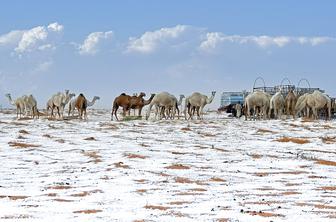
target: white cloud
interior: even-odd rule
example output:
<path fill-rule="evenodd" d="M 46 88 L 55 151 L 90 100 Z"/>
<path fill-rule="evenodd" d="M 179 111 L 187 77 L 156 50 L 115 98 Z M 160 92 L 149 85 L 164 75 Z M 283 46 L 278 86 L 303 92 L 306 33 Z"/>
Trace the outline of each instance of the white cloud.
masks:
<path fill-rule="evenodd" d="M 84 40 L 83 44 L 78 47 L 80 55 L 92 55 L 96 54 L 99 50 L 99 45 L 102 41 L 110 39 L 113 37 L 113 32 L 111 31 L 107 31 L 109 32 L 94 32 L 88 35 L 86 39 Z"/>
<path fill-rule="evenodd" d="M 63 31 L 64 27 L 56 22 L 54 23 L 49 24 L 47 28 L 48 28 L 48 30 L 56 32 L 60 32 Z"/>
<path fill-rule="evenodd" d="M 0 46 L 2 45 L 17 44 L 22 37 L 22 36 L 24 32 L 25 31 L 15 30 L 13 31 L 12 31 L 6 34 L 1 35 L 0 38 Z"/>
<path fill-rule="evenodd" d="M 53 65 L 53 61 L 50 60 L 50 61 L 43 62 L 37 65 L 37 66 L 34 70 L 33 72 L 44 72 L 48 71 L 51 66 Z"/>
<path fill-rule="evenodd" d="M 33 51 L 37 49 L 44 50 L 48 48 L 52 49 L 56 47 L 50 42 L 51 32 L 56 34 L 61 32 L 64 27 L 56 22 L 50 24 L 47 26 L 39 26 L 26 30 L 14 30 L 0 36 L 0 46 L 12 46 L 15 52 L 21 54 L 27 52 Z"/>
<path fill-rule="evenodd" d="M 264 35 L 260 36 L 250 36 L 230 35 L 226 35 L 222 33 L 218 32 L 210 32 L 212 33 L 207 33 L 204 41 L 202 41 L 199 47 L 201 50 L 210 52 L 216 48 L 222 43 L 227 42 L 236 43 L 240 44 L 253 43 L 263 48 L 266 48 L 272 46 L 283 47 L 291 43 L 308 44 L 314 46 L 328 42 L 336 40 L 335 38 L 327 37 L 302 37 L 280 36 L 268 36 Z"/>
<path fill-rule="evenodd" d="M 184 25 L 177 25 L 177 26 L 169 28 L 162 28 L 158 30 L 150 32 L 146 32 L 139 38 L 130 38 L 129 43 L 127 47 L 127 52 L 131 52 L 148 53 L 154 52 L 159 46 L 160 44 L 165 43 L 170 40 L 173 40 L 178 38 L 187 31 L 189 27 Z"/>

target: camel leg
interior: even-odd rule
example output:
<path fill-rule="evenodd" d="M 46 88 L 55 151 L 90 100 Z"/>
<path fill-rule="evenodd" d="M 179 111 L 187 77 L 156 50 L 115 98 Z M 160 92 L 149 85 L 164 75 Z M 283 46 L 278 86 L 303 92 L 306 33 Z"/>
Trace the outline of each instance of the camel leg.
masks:
<path fill-rule="evenodd" d="M 138 110 L 138 115 L 140 118 L 141 114 L 142 108 L 141 106 Z M 135 116 L 135 113 L 134 114 Z"/>
<path fill-rule="evenodd" d="M 118 106 L 114 109 L 114 113 L 117 121 L 119 121 L 118 117 L 117 116 L 117 111 L 119 107 Z"/>

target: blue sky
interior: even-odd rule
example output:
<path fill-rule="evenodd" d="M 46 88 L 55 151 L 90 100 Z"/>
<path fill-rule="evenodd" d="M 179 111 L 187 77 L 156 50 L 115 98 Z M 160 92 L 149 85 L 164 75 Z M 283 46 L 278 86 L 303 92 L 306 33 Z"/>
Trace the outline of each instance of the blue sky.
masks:
<path fill-rule="evenodd" d="M 250 89 L 256 76 L 262 76 L 268 86 L 278 85 L 285 76 L 295 84 L 302 78 L 307 78 L 312 86 L 323 88 L 332 96 L 336 96 L 335 60 L 336 56 L 335 1 L 167 1 L 132 1 L 4 1 L 0 10 L 0 91 L 2 95 L 9 92 L 15 97 L 30 93 L 34 94 L 38 101 L 40 107 L 44 107 L 47 100 L 53 93 L 67 89 L 78 93 L 82 92 L 89 98 L 98 95 L 102 98 L 97 106 L 110 108 L 113 98 L 123 92 L 131 93 L 143 91 L 149 95 L 153 92 L 168 91 L 177 96 L 182 93 L 188 95 L 197 90 L 209 95 L 212 90 L 218 91 L 213 107 L 218 106 L 221 91 Z M 1 95 L 0 104 L 8 106 L 6 99 Z"/>

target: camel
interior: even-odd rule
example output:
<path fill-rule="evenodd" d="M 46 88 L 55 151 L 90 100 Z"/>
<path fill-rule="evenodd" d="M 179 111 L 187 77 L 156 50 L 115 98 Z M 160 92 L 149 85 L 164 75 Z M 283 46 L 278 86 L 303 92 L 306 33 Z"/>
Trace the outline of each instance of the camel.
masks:
<path fill-rule="evenodd" d="M 188 110 L 189 118 L 189 119 L 193 119 L 192 118 L 196 109 L 197 113 L 198 119 L 202 119 L 203 114 L 203 110 L 205 106 L 205 105 L 210 104 L 213 100 L 216 93 L 216 91 L 212 91 L 210 98 L 208 98 L 208 96 L 200 94 L 199 92 L 195 92 L 190 96 L 186 98 L 185 103 L 185 108 L 184 112 L 185 116 L 185 119 L 187 119 L 187 115 L 186 114 Z"/>
<path fill-rule="evenodd" d="M 21 118 L 22 113 L 23 114 L 25 106 L 24 103 L 24 99 L 21 97 L 18 98 L 14 100 L 12 100 L 11 96 L 9 93 L 5 95 L 9 100 L 10 104 L 16 107 L 17 117 L 17 118 Z"/>
<path fill-rule="evenodd" d="M 176 102 L 176 109 L 178 118 L 179 120 L 180 112 L 179 106 L 182 104 L 183 98 L 185 98 L 185 96 L 181 94 L 179 97 L 179 99 L 178 101 L 176 97 L 172 95 L 172 97 Z M 165 107 L 161 107 L 161 115 L 165 118 L 167 119 L 168 118 L 174 119 L 174 117 L 172 113 L 172 108 L 168 109 L 170 110 L 165 110 Z"/>
<path fill-rule="evenodd" d="M 74 113 L 74 112 L 76 108 L 76 102 L 77 98 L 72 99 L 69 103 L 68 110 L 68 115 L 69 117 L 71 113 L 73 117 Z M 87 107 L 93 106 L 98 99 L 99 101 L 100 97 L 98 96 L 94 96 L 92 100 L 91 101 L 87 101 Z"/>
<path fill-rule="evenodd" d="M 307 109 L 309 109 L 306 104 L 306 99 L 305 101 L 306 97 L 310 94 L 308 93 L 306 93 L 304 94 L 299 97 L 298 97 L 295 107 L 295 115 L 297 118 L 302 111 L 303 111 L 303 116 L 310 117 L 306 115 L 308 114 L 307 113 L 309 113 L 309 111 L 307 112 Z"/>
<path fill-rule="evenodd" d="M 131 96 L 129 101 L 130 103 L 128 113 L 130 116 L 130 110 L 133 109 L 134 109 L 134 113 L 136 108 L 137 110 L 138 108 L 138 116 L 141 116 L 141 112 L 144 105 L 144 100 L 143 96 L 144 97 L 147 95 L 143 92 L 139 92 L 141 93 L 138 95 L 137 94 L 133 94 L 133 96 Z"/>
<path fill-rule="evenodd" d="M 130 104 L 131 96 L 128 95 L 124 93 L 122 93 L 122 94 L 115 98 L 113 103 L 111 115 L 111 120 L 113 120 L 113 114 L 118 122 L 117 111 L 119 107 L 119 106 L 123 107 L 123 116 L 125 116 L 127 111 L 130 109 Z"/>
<path fill-rule="evenodd" d="M 302 109 L 306 106 L 312 109 L 314 119 L 317 119 L 318 117 L 318 111 L 321 109 L 326 109 L 327 111 L 326 119 L 330 119 L 331 117 L 331 100 L 328 96 L 324 94 L 319 91 L 315 90 L 313 93 L 306 95 L 306 96 L 303 100 L 302 104 L 297 111 L 298 112 L 302 111 Z M 309 109 L 307 109 L 307 116 L 309 116 Z"/>
<path fill-rule="evenodd" d="M 83 119 L 83 115 L 84 115 L 84 119 L 87 119 L 87 115 L 86 111 L 87 105 L 88 104 L 87 100 L 83 94 L 82 93 L 77 97 L 76 101 L 75 106 L 79 112 L 79 116 L 82 120 Z"/>
<path fill-rule="evenodd" d="M 281 91 L 279 91 L 271 97 L 270 102 L 269 117 L 271 114 L 272 109 L 274 110 L 274 114 L 275 118 L 279 119 L 281 118 L 285 103 L 285 100 L 283 96 L 282 95 Z"/>
<path fill-rule="evenodd" d="M 53 117 L 53 111 L 55 107 L 59 116 L 59 118 L 63 118 L 63 113 L 65 106 L 75 95 L 76 94 L 70 93 L 69 95 L 69 90 L 66 90 L 65 93 L 58 93 L 54 95 L 48 100 L 47 105 L 47 113 L 50 108 L 51 110 L 51 117 Z"/>
<path fill-rule="evenodd" d="M 246 121 L 248 117 L 251 118 L 251 114 L 250 112 L 252 108 L 253 112 L 253 115 L 254 121 L 258 115 L 259 112 L 258 107 L 262 113 L 264 119 L 266 119 L 268 115 L 268 110 L 270 102 L 270 95 L 264 92 L 260 91 L 256 91 L 252 93 L 251 93 L 245 98 L 244 105 L 245 110 L 244 111 L 245 115 L 245 119 Z"/>
<path fill-rule="evenodd" d="M 239 118 L 241 117 L 242 113 L 242 107 L 240 103 L 237 103 L 237 105 L 236 103 L 234 107 L 236 111 L 236 117 Z"/>
<path fill-rule="evenodd" d="M 23 97 L 26 113 L 26 115 L 28 115 L 28 111 L 31 111 L 31 114 L 33 119 L 34 119 L 36 115 L 38 119 L 39 117 L 39 112 L 37 108 L 37 102 L 33 95 L 31 94 L 28 96 L 23 96 L 22 99 Z"/>
<path fill-rule="evenodd" d="M 285 99 L 285 105 L 286 111 L 286 115 L 292 115 L 294 120 L 295 117 L 295 107 L 297 100 L 297 98 L 294 92 L 292 91 L 294 90 L 290 90 Z"/>
<path fill-rule="evenodd" d="M 149 118 L 151 110 L 154 105 L 156 106 L 155 119 L 157 118 L 157 114 L 159 114 L 159 117 L 161 120 L 162 116 L 162 109 L 160 108 L 164 107 L 164 110 L 168 110 L 171 109 L 172 119 L 174 115 L 175 116 L 177 101 L 176 97 L 172 95 L 167 92 L 162 92 L 160 93 L 155 95 L 151 102 L 150 101 L 148 112 L 147 110 L 146 121 Z"/>

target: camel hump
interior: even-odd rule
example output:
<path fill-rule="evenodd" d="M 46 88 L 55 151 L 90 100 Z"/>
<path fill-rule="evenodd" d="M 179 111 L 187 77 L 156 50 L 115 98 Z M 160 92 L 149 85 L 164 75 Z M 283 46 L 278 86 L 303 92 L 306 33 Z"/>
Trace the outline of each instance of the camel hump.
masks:
<path fill-rule="evenodd" d="M 85 96 L 81 93 L 80 92 L 79 96 L 83 97 Z"/>
<path fill-rule="evenodd" d="M 126 93 L 122 93 L 119 95 L 123 96 L 126 96 Z"/>

